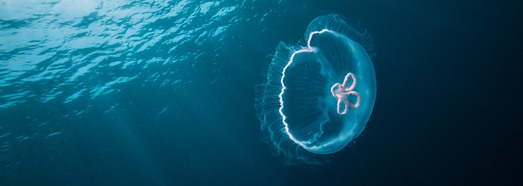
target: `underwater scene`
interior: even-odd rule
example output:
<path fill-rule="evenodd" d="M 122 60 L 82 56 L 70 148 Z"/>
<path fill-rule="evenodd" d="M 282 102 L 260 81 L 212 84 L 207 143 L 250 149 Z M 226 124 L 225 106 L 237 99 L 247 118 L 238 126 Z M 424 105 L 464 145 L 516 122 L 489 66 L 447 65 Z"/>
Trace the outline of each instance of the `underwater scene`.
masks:
<path fill-rule="evenodd" d="M 157 1 L 115 0 L 0 0 L 0 185 L 340 185 L 523 185 L 523 119 L 520 114 L 523 110 L 523 2 L 483 0 L 478 1 L 352 0 L 230 0 L 226 1 L 188 0 Z"/>

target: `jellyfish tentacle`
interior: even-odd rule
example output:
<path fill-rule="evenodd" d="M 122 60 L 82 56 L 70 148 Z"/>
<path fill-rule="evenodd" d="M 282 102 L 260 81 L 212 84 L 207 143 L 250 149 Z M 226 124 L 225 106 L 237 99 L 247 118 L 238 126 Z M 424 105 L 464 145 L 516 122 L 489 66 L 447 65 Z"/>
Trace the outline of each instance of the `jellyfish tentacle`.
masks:
<path fill-rule="evenodd" d="M 331 92 L 333 96 L 334 97 L 339 98 L 337 94 L 337 91 L 334 89 L 338 88 L 336 89 L 341 89 L 341 86 L 343 86 L 339 83 L 335 83 L 331 88 Z"/>
<path fill-rule="evenodd" d="M 350 104 L 349 102 L 349 106 L 353 108 L 358 108 L 360 104 L 361 98 L 360 94 L 358 92 L 354 91 L 351 91 L 347 93 L 347 97 L 351 95 L 355 95 L 357 97 L 356 102 L 355 104 Z"/>
<path fill-rule="evenodd" d="M 331 92 L 333 96 L 337 99 L 337 113 L 341 115 L 343 115 L 347 113 L 349 107 L 354 108 L 354 109 L 359 107 L 361 99 L 361 95 L 353 89 L 357 86 L 357 81 L 353 73 L 349 72 L 344 78 L 343 84 L 337 83 L 334 84 L 331 88 Z M 351 94 L 357 97 L 356 102 L 355 104 L 350 103 L 348 98 Z M 347 84 L 350 78 L 353 80 L 351 85 L 347 88 Z M 343 103 L 344 109 L 340 112 L 341 107 L 341 103 Z"/>
<path fill-rule="evenodd" d="M 344 106 L 344 110 L 341 114 L 343 115 L 347 113 L 348 111 L 348 107 L 349 109 L 348 105 L 349 103 L 347 99 L 343 99 Z"/>
<path fill-rule="evenodd" d="M 346 105 L 343 111 L 341 113 L 340 110 L 342 101 L 345 105 L 345 100 L 341 99 L 338 99 L 337 108 L 337 113 L 342 114 L 346 113 L 348 109 L 347 109 Z"/>
<path fill-rule="evenodd" d="M 357 84 L 356 79 L 353 73 L 349 72 L 349 74 L 348 72 L 344 79 L 343 86 L 346 87 L 347 82 L 348 84 L 349 77 L 352 77 L 353 81 L 350 87 L 346 89 L 348 90 L 349 90 L 349 91 L 354 89 L 356 85 Z"/>

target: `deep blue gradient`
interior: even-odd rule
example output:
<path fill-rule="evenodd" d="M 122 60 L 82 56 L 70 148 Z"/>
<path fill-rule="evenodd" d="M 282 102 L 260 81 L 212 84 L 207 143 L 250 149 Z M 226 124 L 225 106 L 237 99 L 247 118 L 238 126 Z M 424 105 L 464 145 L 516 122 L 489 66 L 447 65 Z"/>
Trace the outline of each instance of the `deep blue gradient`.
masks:
<path fill-rule="evenodd" d="M 0 0 L 0 185 L 349 185 L 522 185 L 521 172 L 523 165 L 522 111 L 523 27 L 521 1 L 414 1 L 357 0 L 297 1 L 165 1 L 27 0 Z M 265 78 L 263 73 L 280 41 L 287 43 L 301 39 L 309 22 L 316 16 L 335 13 L 357 21 L 373 35 L 376 55 L 372 60 L 376 71 L 378 93 L 372 116 L 363 133 L 346 149 L 332 155 L 331 160 L 320 166 L 284 165 L 282 158 L 275 158 L 263 140 L 254 106 L 255 86 Z"/>

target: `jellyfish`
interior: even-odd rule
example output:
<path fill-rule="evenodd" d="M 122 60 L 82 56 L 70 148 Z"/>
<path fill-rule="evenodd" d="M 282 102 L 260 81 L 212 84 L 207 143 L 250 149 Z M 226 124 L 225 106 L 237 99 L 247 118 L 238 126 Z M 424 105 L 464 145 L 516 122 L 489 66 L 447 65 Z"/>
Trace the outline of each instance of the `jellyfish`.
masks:
<path fill-rule="evenodd" d="M 290 46 L 280 42 L 277 47 L 274 57 L 269 65 L 265 81 L 256 87 L 256 105 L 257 115 L 261 123 L 261 129 L 268 142 L 272 145 L 278 154 L 283 156 L 289 160 L 300 160 L 307 163 L 316 162 L 323 156 L 335 153 L 341 150 L 362 133 L 372 113 L 376 96 L 376 84 L 374 68 L 371 59 L 373 55 L 372 48 L 372 39 L 366 31 L 350 25 L 348 21 L 338 14 L 332 14 L 318 17 L 310 22 L 304 37 L 305 45 Z"/>

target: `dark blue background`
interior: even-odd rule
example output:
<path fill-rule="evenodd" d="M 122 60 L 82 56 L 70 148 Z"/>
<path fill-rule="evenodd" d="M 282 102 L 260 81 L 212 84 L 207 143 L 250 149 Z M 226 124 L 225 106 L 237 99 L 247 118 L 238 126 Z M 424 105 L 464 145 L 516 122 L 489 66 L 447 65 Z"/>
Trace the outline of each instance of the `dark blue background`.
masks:
<path fill-rule="evenodd" d="M 148 67 L 148 72 L 176 70 L 182 74 L 162 76 L 183 81 L 178 87 L 166 88 L 158 83 L 139 80 L 148 78 L 148 73 L 120 87 L 120 91 L 92 99 L 82 96 L 72 103 L 52 102 L 45 104 L 32 100 L 0 110 L 2 130 L 30 134 L 36 132 L 32 120 L 45 121 L 63 133 L 43 139 L 33 139 L 11 144 L 8 151 L 1 151 L 0 185 L 264 185 L 523 185 L 521 170 L 523 166 L 522 135 L 522 61 L 523 6 L 517 1 L 435 1 L 393 0 L 332 1 L 303 1 L 283 2 L 277 7 L 261 2 L 247 4 L 255 9 L 270 9 L 277 12 L 264 17 L 265 21 L 260 24 L 248 21 L 232 27 L 222 40 L 209 42 L 201 46 L 202 56 L 188 58 L 197 62 L 189 66 L 181 64 Z M 376 71 L 378 92 L 375 108 L 364 133 L 344 150 L 330 157 L 330 161 L 320 166 L 298 165 L 286 165 L 281 157 L 273 156 L 269 145 L 262 142 L 254 107 L 254 86 L 265 78 L 263 73 L 279 41 L 291 43 L 301 39 L 307 25 L 313 18 L 328 13 L 338 13 L 359 22 L 373 35 L 376 55 L 373 60 Z M 144 59 L 167 54 L 162 48 L 153 48 L 148 53 L 140 54 Z M 169 20 L 159 20 L 150 27 L 169 27 Z M 35 90 L 48 86 L 36 83 L 25 86 Z M 256 11 L 240 16 L 246 19 L 257 15 Z M 102 79 L 112 74 L 101 72 L 98 78 Z M 6 86 L 2 90 L 22 88 L 15 86 Z M 71 116 L 77 110 L 87 110 L 81 114 Z M 131 73 L 112 69 L 111 73 Z M 2 59 L 8 59 L 8 54 L 2 54 Z"/>

